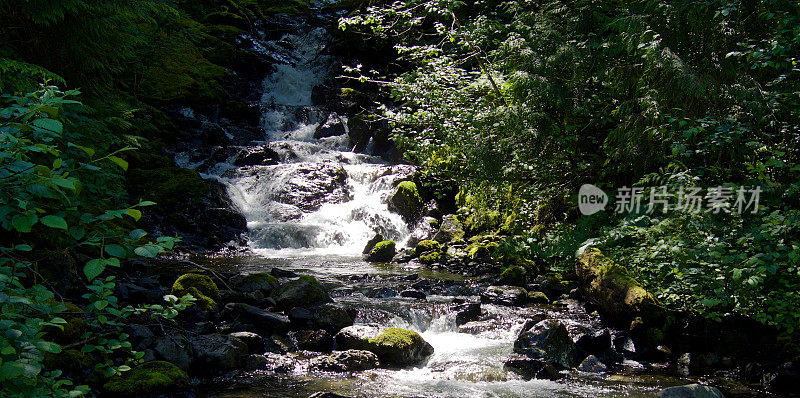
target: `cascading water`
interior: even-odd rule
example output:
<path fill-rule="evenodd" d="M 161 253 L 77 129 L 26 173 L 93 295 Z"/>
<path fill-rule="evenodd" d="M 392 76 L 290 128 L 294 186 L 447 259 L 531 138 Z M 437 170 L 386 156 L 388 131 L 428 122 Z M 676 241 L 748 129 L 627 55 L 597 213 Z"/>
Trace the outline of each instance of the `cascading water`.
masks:
<path fill-rule="evenodd" d="M 226 183 L 233 202 L 247 219 L 250 247 L 261 255 L 278 256 L 319 254 L 353 255 L 360 253 L 363 246 L 376 232 L 401 243 L 409 233 L 407 226 L 400 216 L 389 211 L 386 202 L 394 183 L 408 174 L 410 167 L 386 165 L 382 158 L 351 152 L 346 131 L 346 117 L 329 112 L 325 107 L 312 101 L 313 89 L 328 80 L 334 65 L 334 59 L 326 53 L 326 46 L 330 39 L 322 27 L 288 35 L 279 40 L 261 43 L 263 50 L 272 52 L 272 57 L 281 61 L 274 68 L 274 72 L 263 80 L 262 125 L 265 135 L 263 142 L 252 142 L 244 152 L 261 150 L 279 158 L 280 164 L 234 167 L 229 164 L 216 167 L 215 177 Z M 335 119 L 344 130 L 344 134 L 315 138 L 316 132 L 326 121 Z"/>

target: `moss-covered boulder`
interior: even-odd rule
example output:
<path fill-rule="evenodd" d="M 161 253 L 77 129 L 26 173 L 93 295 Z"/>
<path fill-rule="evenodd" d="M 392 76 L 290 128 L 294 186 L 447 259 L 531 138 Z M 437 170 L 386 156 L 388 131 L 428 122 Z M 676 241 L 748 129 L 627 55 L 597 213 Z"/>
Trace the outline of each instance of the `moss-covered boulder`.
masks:
<path fill-rule="evenodd" d="M 367 256 L 367 260 L 373 262 L 388 262 L 392 260 L 396 253 L 396 245 L 394 241 L 389 240 L 385 240 L 380 242 L 376 244 Z"/>
<path fill-rule="evenodd" d="M 494 252 L 499 246 L 499 244 L 495 242 L 474 242 L 467 246 L 466 250 L 468 255 L 470 259 L 477 260 L 489 260 L 492 256 Z"/>
<path fill-rule="evenodd" d="M 432 251 L 434 252 L 429 252 L 418 257 L 418 261 L 423 264 L 428 265 L 432 264 L 439 263 L 446 257 L 440 252 Z"/>
<path fill-rule="evenodd" d="M 420 217 L 423 206 L 423 201 L 420 195 L 416 184 L 411 181 L 404 181 L 399 183 L 395 190 L 391 195 L 388 200 L 389 209 L 401 215 L 406 221 L 411 222 L 416 220 Z"/>
<path fill-rule="evenodd" d="M 442 216 L 442 221 L 438 230 L 433 239 L 441 243 L 445 243 L 463 239 L 465 234 L 462 223 L 452 214 Z"/>
<path fill-rule="evenodd" d="M 366 255 L 370 253 L 375 246 L 376 245 L 381 242 L 385 240 L 383 236 L 383 235 L 379 233 L 375 235 L 368 241 L 363 250 L 362 253 Z"/>
<path fill-rule="evenodd" d="M 627 274 L 626 269 L 605 257 L 598 249 L 590 249 L 579 255 L 575 268 L 575 272 L 578 278 L 579 285 L 586 297 L 596 303 L 604 313 L 617 323 L 622 324 L 630 324 L 631 320 L 637 316 L 641 317 L 645 320 L 658 318 L 662 312 L 655 298 Z"/>
<path fill-rule="evenodd" d="M 289 280 L 281 285 L 274 291 L 273 296 L 279 308 L 284 309 L 290 309 L 293 307 L 302 307 L 306 308 L 330 302 L 332 301 L 326 290 L 313 276 L 302 275 L 295 279 Z"/>
<path fill-rule="evenodd" d="M 442 250 L 442 246 L 439 242 L 432 240 L 423 240 L 418 243 L 415 248 L 413 252 L 413 257 L 418 257 L 428 252 L 434 251 L 438 252 Z"/>
<path fill-rule="evenodd" d="M 260 292 L 266 296 L 269 296 L 274 289 L 280 284 L 277 278 L 269 273 L 265 272 L 260 272 L 258 273 L 248 274 L 241 277 L 235 286 L 238 291 L 242 293 L 251 293 Z"/>
<path fill-rule="evenodd" d="M 210 277 L 204 275 L 192 273 L 188 273 L 183 275 L 176 280 L 172 287 L 172 294 L 179 296 L 190 294 L 197 299 L 197 304 L 203 308 L 209 310 L 216 309 L 217 303 L 220 299 L 219 289 Z"/>
<path fill-rule="evenodd" d="M 353 326 L 342 329 L 335 337 L 339 349 L 367 350 L 375 353 L 380 359 L 382 366 L 397 367 L 412 366 L 420 363 L 435 352 L 433 347 L 428 343 L 416 332 L 399 328 L 390 328 L 382 331 L 376 328 L 367 326 Z"/>
<path fill-rule="evenodd" d="M 186 388 L 189 383 L 188 375 L 182 370 L 176 366 L 168 362 L 160 361 L 150 361 L 142 364 L 119 376 L 112 379 L 104 385 L 104 390 L 110 395 L 116 396 L 135 397 L 154 395 L 162 395 L 177 391 Z"/>
<path fill-rule="evenodd" d="M 525 268 L 517 265 L 513 265 L 506 268 L 500 275 L 500 281 L 502 285 L 521 286 L 525 286 L 526 280 L 526 272 Z"/>

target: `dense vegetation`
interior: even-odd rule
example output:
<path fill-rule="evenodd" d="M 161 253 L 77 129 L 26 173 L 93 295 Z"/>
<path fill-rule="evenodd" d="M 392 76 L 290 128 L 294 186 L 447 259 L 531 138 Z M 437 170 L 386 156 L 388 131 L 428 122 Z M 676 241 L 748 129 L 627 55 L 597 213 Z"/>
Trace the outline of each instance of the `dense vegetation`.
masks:
<path fill-rule="evenodd" d="M 171 162 L 159 153 L 163 141 L 169 139 L 173 128 L 161 107 L 175 101 L 189 104 L 216 103 L 226 96 L 223 87 L 229 74 L 227 67 L 238 59 L 233 39 L 266 14 L 302 8 L 303 2 L 170 1 L 166 0 L 122 1 L 11 1 L 0 1 L 0 119 L 0 251 L 0 348 L 0 382 L 3 396 L 76 396 L 89 392 L 88 385 L 74 386 L 74 381 L 101 384 L 138 362 L 144 353 L 133 351 L 123 328 L 130 316 L 170 319 L 194 300 L 191 296 L 166 296 L 165 302 L 139 306 L 121 305 L 115 293 L 115 270 L 134 257 L 152 257 L 173 247 L 176 237 L 152 237 L 135 225 L 151 202 L 128 197 L 124 174 L 131 159 L 147 158 L 149 163 Z M 140 186 L 167 181 L 139 181 Z M 61 91 L 57 86 L 82 90 Z"/>
<path fill-rule="evenodd" d="M 416 0 L 371 7 L 340 21 L 341 29 L 369 40 L 372 45 L 395 48 L 396 58 L 377 74 L 354 67 L 348 71 L 366 87 L 370 82 L 391 95 L 397 105 L 383 107 L 382 114 L 392 123 L 396 139 L 408 159 L 422 165 L 427 175 L 458 182 L 462 219 L 476 231 L 504 230 L 518 233 L 501 245 L 501 251 L 523 253 L 547 269 L 563 270 L 571 265 L 577 250 L 594 245 L 623 266 L 670 308 L 702 314 L 712 319 L 741 314 L 780 328 L 788 339 L 800 329 L 800 186 L 798 178 L 800 57 L 800 6 L 794 1 L 575 1 L 571 2 L 514 0 L 505 2 Z M 636 211 L 614 212 L 614 202 L 603 211 L 587 217 L 579 214 L 577 192 L 581 184 L 596 184 L 613 199 L 618 187 L 642 187 L 642 206 Z M 663 186 L 675 195 L 702 187 L 703 212 L 678 207 L 674 196 L 665 212 L 663 206 L 648 212 L 650 188 Z M 735 202 L 739 188 L 761 189 L 757 212 L 739 212 Z M 727 206 L 705 209 L 710 200 L 726 192 L 733 194 Z"/>

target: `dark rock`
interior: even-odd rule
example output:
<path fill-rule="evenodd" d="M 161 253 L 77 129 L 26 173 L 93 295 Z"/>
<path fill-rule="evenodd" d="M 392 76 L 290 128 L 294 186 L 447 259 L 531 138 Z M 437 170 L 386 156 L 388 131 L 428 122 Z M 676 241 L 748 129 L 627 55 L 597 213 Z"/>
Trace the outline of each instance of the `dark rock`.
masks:
<path fill-rule="evenodd" d="M 381 288 L 376 288 L 370 291 L 366 296 L 373 298 L 388 298 L 397 296 L 397 291 L 391 288 L 385 287 L 379 287 Z"/>
<path fill-rule="evenodd" d="M 541 379 L 556 380 L 565 377 L 554 366 L 545 360 L 530 357 L 522 355 L 511 355 L 506 361 L 504 365 L 505 369 L 516 373 L 526 379 Z"/>
<path fill-rule="evenodd" d="M 544 320 L 527 329 L 523 329 L 518 336 L 514 344 L 514 352 L 526 355 L 533 358 L 545 359 L 557 365 L 567 368 L 571 368 L 575 365 L 576 359 L 576 350 L 575 345 L 564 325 L 554 320 Z"/>
<path fill-rule="evenodd" d="M 234 369 L 240 367 L 242 358 L 248 353 L 248 348 L 246 344 L 235 337 L 218 334 L 212 334 L 198 336 L 191 339 L 191 344 L 194 354 L 194 360 L 193 365 L 199 369 L 206 370 L 210 368 L 225 369 Z"/>
<path fill-rule="evenodd" d="M 280 160 L 279 154 L 271 148 L 267 146 L 258 146 L 260 147 L 249 148 L 245 149 L 239 154 L 234 162 L 235 166 L 240 166 L 273 165 L 278 164 Z"/>
<path fill-rule="evenodd" d="M 331 303 L 332 304 L 325 304 L 312 308 L 312 327 L 325 330 L 331 333 L 335 333 L 344 328 L 353 325 L 353 318 L 348 310 L 344 307 L 340 305 Z"/>
<path fill-rule="evenodd" d="M 391 261 L 394 257 L 396 253 L 395 247 L 395 242 L 390 240 L 383 240 L 385 241 L 378 242 L 372 249 L 366 257 L 366 260 L 372 262 L 387 262 Z"/>
<path fill-rule="evenodd" d="M 255 333 L 249 332 L 234 332 L 229 335 L 240 340 L 246 344 L 249 353 L 263 353 L 265 345 L 263 337 Z"/>
<path fill-rule="evenodd" d="M 420 300 L 426 300 L 427 296 L 424 292 L 419 291 L 419 290 L 408 289 L 400 292 L 400 297 L 412 298 Z"/>
<path fill-rule="evenodd" d="M 247 294 L 256 292 L 260 293 L 264 296 L 269 296 L 274 289 L 279 283 L 276 277 L 266 272 L 259 273 L 256 273 L 244 275 L 239 279 L 235 285 L 235 287 L 238 292 Z"/>
<path fill-rule="evenodd" d="M 225 315 L 235 320 L 251 324 L 258 328 L 259 333 L 266 335 L 274 332 L 278 332 L 288 330 L 290 322 L 288 317 L 265 310 L 243 303 L 230 303 L 225 306 Z"/>
<path fill-rule="evenodd" d="M 607 369 L 606 365 L 601 362 L 598 358 L 593 355 L 590 355 L 582 361 L 578 367 L 579 371 L 590 373 L 604 373 Z"/>
<path fill-rule="evenodd" d="M 470 322 L 478 320 L 481 314 L 481 308 L 480 303 L 468 303 L 462 304 L 453 307 L 453 311 L 457 313 L 455 319 L 456 325 L 460 326 Z"/>
<path fill-rule="evenodd" d="M 315 130 L 314 134 L 314 138 L 323 138 L 342 135 L 346 134 L 346 130 L 345 123 L 339 115 L 335 113 L 331 113 L 328 117 L 326 121 Z"/>
<path fill-rule="evenodd" d="M 154 334 L 149 328 L 143 325 L 135 324 L 130 324 L 124 328 L 129 337 L 129 340 L 135 350 L 142 351 L 151 346 L 154 341 Z"/>
<path fill-rule="evenodd" d="M 699 385 L 700 384 L 691 384 L 689 385 L 672 387 L 661 390 L 658 395 L 658 398 L 724 398 L 724 396 L 717 388 Z"/>
<path fill-rule="evenodd" d="M 288 270 L 284 270 L 280 268 L 273 268 L 269 271 L 271 275 L 276 277 L 277 278 L 295 278 L 299 276 L 298 274 L 292 271 Z"/>
<path fill-rule="evenodd" d="M 433 354 L 433 347 L 428 343 L 416 332 L 398 328 L 391 328 L 381 331 L 377 328 L 366 326 L 351 326 L 341 330 L 334 338 L 338 349 L 347 349 L 366 350 L 377 354 L 383 366 L 394 366 L 403 367 L 417 364 L 423 361 L 429 356 Z"/>
<path fill-rule="evenodd" d="M 278 308 L 287 309 L 297 306 L 308 307 L 315 305 L 327 303 L 332 301 L 324 287 L 314 278 L 310 276 L 304 275 L 297 278 L 285 282 L 277 288 L 273 294 L 275 300 Z"/>
<path fill-rule="evenodd" d="M 376 368 L 380 366 L 380 362 L 378 356 L 370 351 L 356 350 L 348 350 L 344 351 L 338 351 L 328 355 L 315 358 L 311 361 L 309 366 L 313 369 L 325 371 L 342 372 L 357 372 Z"/>
<path fill-rule="evenodd" d="M 293 206 L 305 212 L 312 212 L 317 210 L 325 203 L 341 203 L 350 199 L 350 194 L 347 182 L 347 174 L 342 165 L 331 161 L 318 162 L 280 163 L 268 172 L 260 172 L 252 175 L 257 179 L 266 179 L 270 181 L 268 196 L 280 203 Z"/>
<path fill-rule="evenodd" d="M 524 304 L 527 300 L 527 293 L 524 288 L 513 286 L 489 286 L 481 295 L 481 302 L 485 303 L 511 306 Z"/>
<path fill-rule="evenodd" d="M 372 251 L 376 244 L 382 241 L 384 241 L 384 237 L 380 234 L 376 234 L 373 238 L 368 241 L 363 250 L 362 254 L 368 254 Z"/>
<path fill-rule="evenodd" d="M 193 354 L 192 347 L 185 335 L 178 334 L 157 338 L 153 351 L 157 357 L 174 364 L 184 370 L 188 370 L 192 363 Z"/>
<path fill-rule="evenodd" d="M 576 346 L 579 351 L 585 355 L 589 354 L 597 356 L 601 362 L 608 363 L 618 363 L 623 360 L 622 356 L 614 349 L 611 333 L 607 328 L 596 332 L 582 335 L 576 340 Z"/>
<path fill-rule="evenodd" d="M 792 361 L 782 364 L 776 372 L 767 374 L 764 378 L 766 387 L 772 392 L 784 394 L 797 394 L 800 390 L 800 358 L 799 358 Z"/>
<path fill-rule="evenodd" d="M 291 336 L 295 341 L 298 349 L 318 352 L 330 352 L 333 347 L 333 338 L 326 330 L 300 330 L 298 331 L 291 332 Z"/>
<path fill-rule="evenodd" d="M 392 194 L 388 197 L 388 204 L 389 210 L 401 215 L 407 222 L 413 222 L 420 218 L 423 203 L 415 183 L 411 181 L 404 181 L 399 183 Z"/>

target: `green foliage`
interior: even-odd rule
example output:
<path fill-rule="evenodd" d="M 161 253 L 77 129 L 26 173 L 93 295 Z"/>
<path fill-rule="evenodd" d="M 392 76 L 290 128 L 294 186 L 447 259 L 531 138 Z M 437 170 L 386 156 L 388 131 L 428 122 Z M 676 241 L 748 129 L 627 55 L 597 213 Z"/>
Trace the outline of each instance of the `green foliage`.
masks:
<path fill-rule="evenodd" d="M 73 387 L 72 381 L 63 378 L 61 369 L 44 367 L 45 354 L 59 355 L 61 347 L 50 339 L 77 345 L 83 353 L 92 355 L 94 370 L 101 378 L 124 372 L 141 354 L 133 351 L 122 330 L 126 318 L 135 313 L 149 313 L 153 316 L 163 316 L 164 305 L 151 312 L 149 307 L 121 307 L 114 295 L 115 277 L 106 271 L 120 266 L 122 260 L 145 248 L 156 254 L 172 247 L 176 239 L 160 238 L 155 242 L 146 242 L 144 230 L 131 230 L 129 225 L 141 217 L 140 207 L 150 205 L 145 203 L 117 210 L 105 210 L 116 195 L 95 195 L 97 181 L 104 182 L 127 164 L 115 155 L 130 148 L 124 148 L 100 157 L 94 149 L 72 141 L 76 134 L 72 129 L 83 119 L 69 109 L 81 105 L 70 98 L 78 92 L 61 92 L 52 87 L 45 87 L 21 97 L 5 96 L 0 99 L 0 214 L 3 237 L 0 259 L 0 347 L 0 377 L 5 395 L 12 396 L 75 396 L 87 392 L 87 386 Z M 40 262 L 66 261 L 56 253 L 75 252 L 87 260 L 82 266 L 85 287 L 83 308 L 63 304 L 55 295 L 49 281 L 40 275 Z M 62 273 L 68 273 L 71 264 L 58 264 Z M 187 304 L 191 298 L 173 299 L 172 303 Z"/>
<path fill-rule="evenodd" d="M 716 319 L 729 315 L 747 315 L 792 334 L 800 328 L 798 254 L 797 214 L 800 210 L 799 155 L 800 108 L 798 56 L 800 16 L 796 2 L 782 0 L 747 3 L 721 0 L 708 2 L 639 0 L 625 3 L 584 1 L 570 3 L 509 1 L 467 4 L 458 1 L 416 0 L 372 7 L 339 20 L 341 28 L 395 47 L 398 62 L 408 66 L 399 76 L 363 77 L 362 81 L 392 81 L 386 88 L 397 105 L 382 107 L 407 158 L 422 166 L 422 174 L 460 182 L 459 213 L 476 234 L 513 215 L 513 225 L 499 227 L 510 235 L 500 246 L 495 257 L 521 258 L 562 270 L 572 265 L 577 249 L 598 245 L 670 308 L 695 312 Z M 761 186 L 763 192 L 758 214 L 730 212 L 691 214 L 679 211 L 621 216 L 607 211 L 583 218 L 577 211 L 574 194 L 583 183 L 599 183 L 604 188 L 668 186 L 673 193 L 682 187 Z"/>

